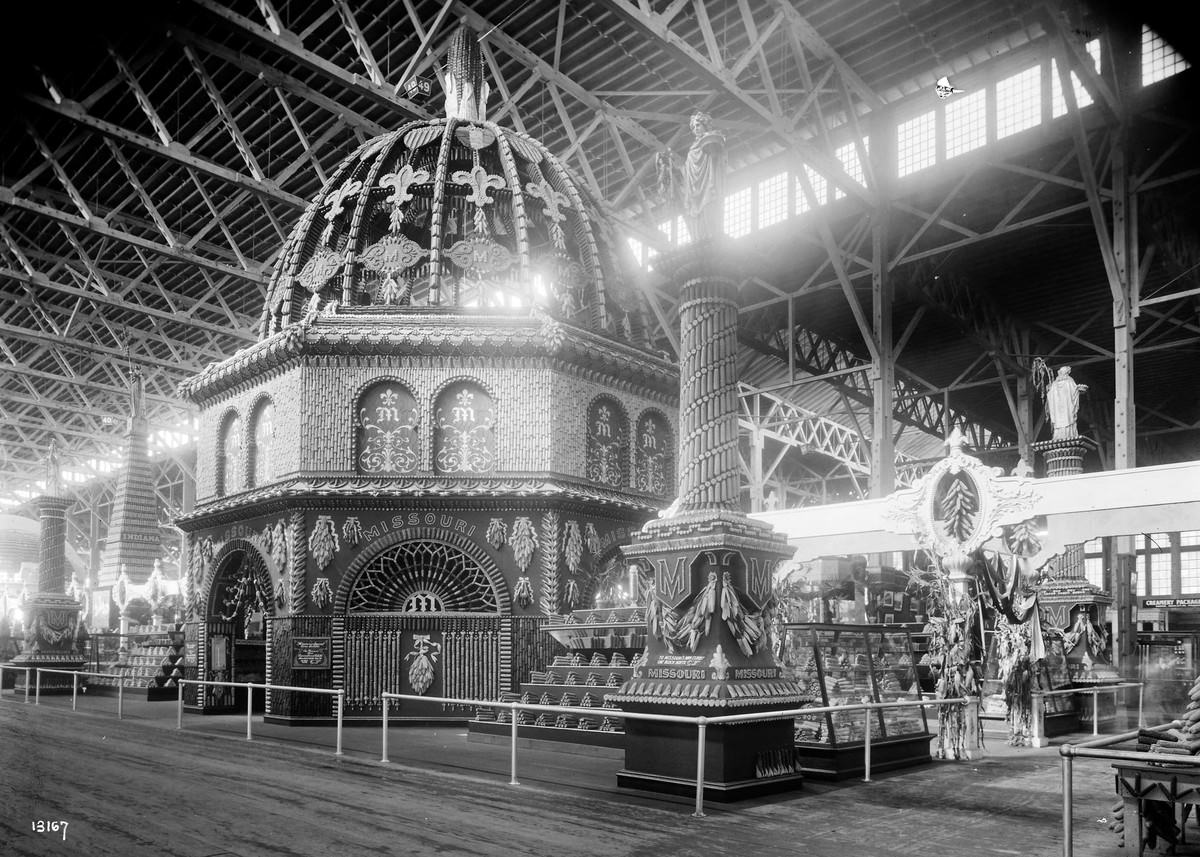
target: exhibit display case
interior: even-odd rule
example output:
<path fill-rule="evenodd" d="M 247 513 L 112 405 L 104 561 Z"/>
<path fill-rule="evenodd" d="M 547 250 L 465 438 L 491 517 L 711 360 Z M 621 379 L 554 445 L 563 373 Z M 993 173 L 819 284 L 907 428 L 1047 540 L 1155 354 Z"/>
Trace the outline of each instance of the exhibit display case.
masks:
<path fill-rule="evenodd" d="M 809 707 L 816 708 L 864 703 L 920 700 L 921 692 L 910 631 L 902 626 L 814 624 L 783 625 L 780 658 L 788 673 L 813 697 Z M 840 778 L 863 774 L 863 747 L 866 729 L 871 729 L 872 770 L 886 770 L 930 761 L 930 737 L 924 709 L 914 707 L 820 713 L 795 718 L 795 742 L 805 773 L 817 777 Z"/>

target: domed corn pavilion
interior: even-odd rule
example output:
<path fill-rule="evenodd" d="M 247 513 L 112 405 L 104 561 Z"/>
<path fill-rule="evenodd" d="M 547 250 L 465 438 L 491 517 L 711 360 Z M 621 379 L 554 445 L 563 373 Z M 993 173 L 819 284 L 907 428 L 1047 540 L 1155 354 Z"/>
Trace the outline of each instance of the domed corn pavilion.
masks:
<path fill-rule="evenodd" d="M 549 618 L 591 602 L 604 583 L 625 575 L 618 548 L 673 497 L 675 482 L 678 370 L 650 348 L 644 306 L 630 279 L 633 267 L 592 197 L 539 141 L 486 120 L 487 86 L 475 37 L 464 28 L 454 37 L 449 55 L 445 118 L 411 122 L 365 143 L 341 162 L 306 209 L 280 251 L 261 317 L 258 341 L 184 383 L 182 393 L 198 407 L 200 432 L 195 510 L 178 521 L 190 546 L 185 596 L 200 678 L 344 689 L 347 717 L 377 715 L 382 692 L 493 699 L 546 660 L 552 641 L 538 630 Z M 330 696 L 275 691 L 260 703 L 271 718 L 315 721 L 332 715 Z M 215 687 L 187 701 L 208 711 L 243 704 L 242 696 Z M 434 703 L 399 706 L 399 716 L 423 719 L 464 716 Z"/>

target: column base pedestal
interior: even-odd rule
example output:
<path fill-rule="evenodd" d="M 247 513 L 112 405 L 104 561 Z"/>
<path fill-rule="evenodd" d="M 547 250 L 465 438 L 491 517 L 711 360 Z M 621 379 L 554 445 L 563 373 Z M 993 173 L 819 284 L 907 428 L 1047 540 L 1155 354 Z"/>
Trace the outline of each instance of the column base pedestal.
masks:
<path fill-rule="evenodd" d="M 81 604 L 66 594 L 42 592 L 35 595 L 26 608 L 29 626 L 33 630 L 25 639 L 26 649 L 11 660 L 11 667 L 30 669 L 29 678 L 31 689 L 38 683 L 32 669 L 46 669 L 79 671 L 87 661 L 77 647 L 77 634 Z M 41 676 L 41 693 L 70 693 L 73 685 L 73 676 L 47 672 Z M 25 672 L 17 673 L 17 689 L 23 691 L 25 687 Z"/>
<path fill-rule="evenodd" d="M 794 746 L 792 718 L 782 720 L 707 726 L 705 740 L 704 800 L 729 802 L 802 788 L 803 778 Z M 694 725 L 625 719 L 625 766 L 617 775 L 617 786 L 685 796 L 695 795 L 698 730 Z M 693 716 L 718 714 L 714 711 L 680 711 L 676 706 L 662 706 L 646 712 Z M 737 713 L 750 713 L 739 709 Z"/>

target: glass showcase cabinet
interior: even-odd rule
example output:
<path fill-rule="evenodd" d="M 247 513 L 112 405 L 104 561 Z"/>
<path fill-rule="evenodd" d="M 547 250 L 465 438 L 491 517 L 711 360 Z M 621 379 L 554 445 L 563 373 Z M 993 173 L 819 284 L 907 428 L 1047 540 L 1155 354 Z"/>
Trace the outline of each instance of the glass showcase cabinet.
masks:
<path fill-rule="evenodd" d="M 815 708 L 872 702 L 917 701 L 922 694 L 909 630 L 897 625 L 784 624 L 779 658 L 792 677 L 804 687 L 811 699 L 807 706 Z M 795 720 L 795 744 L 805 773 L 816 778 L 837 779 L 862 775 L 864 768 L 864 736 L 869 721 L 872 745 L 872 770 L 887 770 L 930 761 L 930 734 L 923 707 L 898 707 L 866 711 L 828 712 L 799 717 Z"/>

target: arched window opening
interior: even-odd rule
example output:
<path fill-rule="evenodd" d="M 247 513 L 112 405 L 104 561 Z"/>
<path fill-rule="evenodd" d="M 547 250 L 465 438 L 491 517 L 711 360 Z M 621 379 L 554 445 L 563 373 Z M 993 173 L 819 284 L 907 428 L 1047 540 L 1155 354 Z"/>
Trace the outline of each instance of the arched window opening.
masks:
<path fill-rule="evenodd" d="M 256 407 L 251 420 L 250 446 L 250 488 L 269 483 L 274 477 L 274 428 L 273 403 L 269 400 L 264 400 Z"/>

